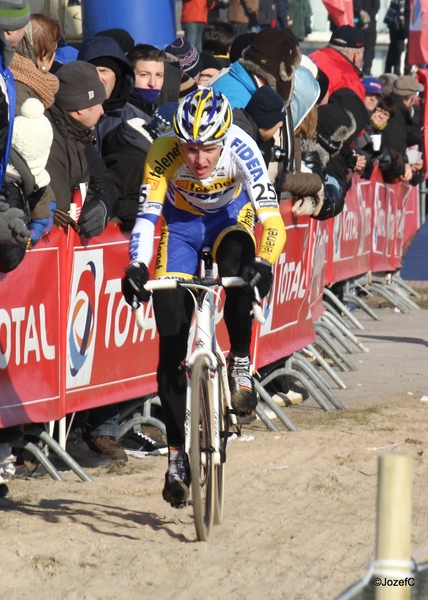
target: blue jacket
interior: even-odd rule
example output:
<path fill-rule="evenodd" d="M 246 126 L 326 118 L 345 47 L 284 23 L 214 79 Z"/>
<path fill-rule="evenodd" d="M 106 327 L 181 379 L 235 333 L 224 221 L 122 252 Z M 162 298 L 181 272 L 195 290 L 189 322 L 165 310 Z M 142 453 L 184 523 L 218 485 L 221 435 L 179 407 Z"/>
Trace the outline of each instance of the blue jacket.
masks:
<path fill-rule="evenodd" d="M 252 77 L 242 65 L 238 62 L 233 62 L 229 71 L 217 79 L 212 86 L 216 92 L 221 92 L 226 96 L 230 103 L 232 109 L 237 108 L 245 108 L 257 88 L 256 84 Z"/>
<path fill-rule="evenodd" d="M 13 75 L 8 67 L 4 66 L 0 53 L 0 76 L 4 81 L 8 98 L 9 112 L 9 124 L 4 149 L 0 147 L 0 152 L 2 152 L 0 160 L 0 188 L 2 187 L 4 180 L 10 152 L 12 140 L 13 126 L 13 122 L 15 117 L 16 107 L 16 90 Z M 1 101 L 6 103 L 6 97 Z"/>

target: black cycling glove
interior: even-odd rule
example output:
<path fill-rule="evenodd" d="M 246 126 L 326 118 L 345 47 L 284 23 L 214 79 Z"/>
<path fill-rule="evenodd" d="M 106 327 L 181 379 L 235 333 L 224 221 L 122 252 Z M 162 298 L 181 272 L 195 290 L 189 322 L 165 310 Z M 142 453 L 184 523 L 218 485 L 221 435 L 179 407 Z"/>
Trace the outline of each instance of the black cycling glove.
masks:
<path fill-rule="evenodd" d="M 249 283 L 253 287 L 257 287 L 261 298 L 263 298 L 269 293 L 272 283 L 272 265 L 267 261 L 256 256 L 251 263 L 243 268 L 242 274 L 242 278 Z"/>
<path fill-rule="evenodd" d="M 122 280 L 122 292 L 126 301 L 129 305 L 133 306 L 136 298 L 141 302 L 148 302 L 152 293 L 144 289 L 144 286 L 147 282 L 149 278 L 149 272 L 147 266 L 141 262 L 132 262 L 125 270 L 126 275 Z"/>

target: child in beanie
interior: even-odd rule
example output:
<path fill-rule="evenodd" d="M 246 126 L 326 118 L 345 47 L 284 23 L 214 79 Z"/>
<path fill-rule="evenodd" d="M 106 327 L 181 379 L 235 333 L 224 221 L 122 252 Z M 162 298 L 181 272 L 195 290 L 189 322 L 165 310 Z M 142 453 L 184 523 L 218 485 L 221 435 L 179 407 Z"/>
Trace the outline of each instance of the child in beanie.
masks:
<path fill-rule="evenodd" d="M 30 210 L 34 210 L 34 198 L 40 199 L 37 213 L 42 218 L 33 218 L 27 225 L 30 232 L 32 246 L 36 245 L 40 238 L 51 230 L 53 223 L 53 213 L 57 204 L 53 201 L 49 202 L 43 199 L 43 192 L 50 182 L 50 177 L 45 168 L 47 163 L 53 139 L 53 132 L 51 124 L 44 114 L 44 106 L 37 98 L 28 98 L 21 107 L 21 114 L 15 118 L 13 130 L 12 147 L 24 161 L 34 179 L 34 186 L 31 194 L 26 190 L 30 205 Z M 10 161 L 7 167 L 7 177 L 9 181 L 13 180 L 23 183 L 23 176 Z M 40 206 L 42 202 L 46 206 Z"/>

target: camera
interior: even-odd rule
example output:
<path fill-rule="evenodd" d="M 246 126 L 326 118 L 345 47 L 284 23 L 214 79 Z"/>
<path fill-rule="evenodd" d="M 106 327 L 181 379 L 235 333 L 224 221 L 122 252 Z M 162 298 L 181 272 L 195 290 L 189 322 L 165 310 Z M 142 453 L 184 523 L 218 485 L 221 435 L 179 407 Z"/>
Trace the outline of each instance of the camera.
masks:
<path fill-rule="evenodd" d="M 270 162 L 279 162 L 283 161 L 287 158 L 287 154 L 286 153 L 281 147 L 277 146 L 273 146 L 271 150 L 271 153 Z"/>

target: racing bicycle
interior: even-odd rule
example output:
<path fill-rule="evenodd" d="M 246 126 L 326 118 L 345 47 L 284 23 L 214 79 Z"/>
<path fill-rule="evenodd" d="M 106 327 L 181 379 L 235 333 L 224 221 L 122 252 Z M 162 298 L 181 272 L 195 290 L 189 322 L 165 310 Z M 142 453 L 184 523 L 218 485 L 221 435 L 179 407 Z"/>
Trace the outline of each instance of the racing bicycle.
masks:
<path fill-rule="evenodd" d="M 232 408 L 225 356 L 217 341 L 215 323 L 216 299 L 220 294 L 220 288 L 252 285 L 254 281 L 249 284 L 239 277 L 213 278 L 214 265 L 210 249 L 204 248 L 201 261 L 201 278 L 194 278 L 190 280 L 168 279 L 149 280 L 144 287 L 150 291 L 183 287 L 192 294 L 195 304 L 195 339 L 185 365 L 187 380 L 185 431 L 185 451 L 188 456 L 191 474 L 191 490 L 196 534 L 199 541 L 208 541 L 213 525 L 222 523 L 224 504 L 224 487 L 226 452 L 230 426 L 236 426 L 237 420 Z M 253 313 L 258 322 L 264 323 L 257 288 L 254 286 Z M 136 312 L 137 326 L 144 328 L 142 307 L 137 307 Z"/>

